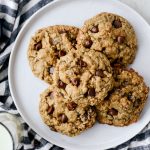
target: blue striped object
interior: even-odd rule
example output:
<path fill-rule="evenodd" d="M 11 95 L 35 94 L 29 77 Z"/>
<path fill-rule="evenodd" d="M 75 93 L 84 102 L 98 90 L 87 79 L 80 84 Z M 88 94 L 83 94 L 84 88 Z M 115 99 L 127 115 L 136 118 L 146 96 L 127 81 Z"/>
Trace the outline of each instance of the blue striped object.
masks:
<path fill-rule="evenodd" d="M 8 65 L 10 53 L 15 40 L 22 26 L 28 18 L 29 18 L 38 10 L 44 6 L 52 1 L 53 0 L 0 0 L 0 111 L 4 110 L 16 115 L 21 118 L 13 102 L 12 98 L 10 94 L 8 80 Z M 22 120 L 22 125 L 24 129 L 24 133 L 25 133 L 22 141 L 19 147 L 18 146 L 18 150 L 37 150 L 35 149 L 42 150 L 61 150 L 64 148 L 61 148 L 50 143 L 49 143 L 38 135 Z M 150 150 L 150 124 L 149 124 L 139 134 L 130 140 L 123 144 L 111 149 L 112 150 Z"/>

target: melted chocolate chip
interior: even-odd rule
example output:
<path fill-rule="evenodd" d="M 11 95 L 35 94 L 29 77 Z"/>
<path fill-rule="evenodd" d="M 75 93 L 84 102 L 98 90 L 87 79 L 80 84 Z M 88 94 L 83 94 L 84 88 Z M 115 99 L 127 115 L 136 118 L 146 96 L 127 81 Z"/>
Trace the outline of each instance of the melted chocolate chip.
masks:
<path fill-rule="evenodd" d="M 60 119 L 62 123 L 66 123 L 68 120 L 67 116 L 64 114 L 62 114 Z"/>
<path fill-rule="evenodd" d="M 66 51 L 62 50 L 60 51 L 59 52 L 59 57 L 65 56 L 66 55 Z"/>
<path fill-rule="evenodd" d="M 117 40 L 119 44 L 120 44 L 124 43 L 125 39 L 125 37 L 123 36 L 118 36 Z"/>
<path fill-rule="evenodd" d="M 85 48 L 90 48 L 92 45 L 94 43 L 90 40 L 85 40 L 84 45 Z"/>
<path fill-rule="evenodd" d="M 78 59 L 77 64 L 78 65 L 80 65 L 82 67 L 87 67 L 87 63 L 80 59 Z"/>
<path fill-rule="evenodd" d="M 115 28 L 119 28 L 123 26 L 122 25 L 120 21 L 121 20 L 114 20 L 112 23 L 112 24 Z"/>
<path fill-rule="evenodd" d="M 79 78 L 75 78 L 71 80 L 72 84 L 76 86 L 79 86 L 80 83 L 80 79 Z"/>
<path fill-rule="evenodd" d="M 112 108 L 108 110 L 107 114 L 113 116 L 117 115 L 118 113 L 118 111 L 116 109 Z"/>
<path fill-rule="evenodd" d="M 42 48 L 42 44 L 41 41 L 39 42 L 35 45 L 35 49 L 38 50 L 40 50 Z"/>
<path fill-rule="evenodd" d="M 49 106 L 48 111 L 47 109 L 48 114 L 52 114 L 54 111 L 54 107 L 53 106 Z"/>
<path fill-rule="evenodd" d="M 75 102 L 69 102 L 67 105 L 68 110 L 71 111 L 76 109 L 77 105 Z"/>
<path fill-rule="evenodd" d="M 92 97 L 94 97 L 96 93 L 95 94 L 95 89 L 94 88 L 90 88 L 88 91 L 88 95 Z"/>
<path fill-rule="evenodd" d="M 60 80 L 58 83 L 58 87 L 64 89 L 66 88 L 66 84 Z"/>
<path fill-rule="evenodd" d="M 90 31 L 93 33 L 97 33 L 99 31 L 98 26 L 93 26 Z"/>

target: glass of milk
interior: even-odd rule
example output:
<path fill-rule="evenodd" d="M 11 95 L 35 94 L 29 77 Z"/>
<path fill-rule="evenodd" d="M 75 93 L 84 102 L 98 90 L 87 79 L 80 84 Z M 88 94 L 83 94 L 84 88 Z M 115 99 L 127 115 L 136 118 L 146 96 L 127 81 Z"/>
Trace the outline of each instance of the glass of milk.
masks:
<path fill-rule="evenodd" d="M 23 134 L 23 131 L 21 125 L 21 121 L 18 116 L 17 118 L 16 116 L 6 112 L 0 112 L 0 150 L 16 150 L 20 145 L 21 138 Z"/>

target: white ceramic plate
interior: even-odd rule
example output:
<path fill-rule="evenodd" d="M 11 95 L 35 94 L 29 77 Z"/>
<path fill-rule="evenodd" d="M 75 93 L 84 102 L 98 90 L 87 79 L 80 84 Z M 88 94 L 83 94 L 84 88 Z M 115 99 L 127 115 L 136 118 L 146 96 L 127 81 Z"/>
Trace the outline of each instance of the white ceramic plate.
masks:
<path fill-rule="evenodd" d="M 128 140 L 134 136 L 144 128 L 146 124 L 150 121 L 150 101 L 148 100 L 147 104 L 143 112 L 139 121 L 127 127 L 116 127 L 105 125 L 101 125 L 97 123 L 94 127 L 86 131 L 80 135 L 72 138 L 50 131 L 48 127 L 44 125 L 39 114 L 38 108 L 39 102 L 39 94 L 49 86 L 42 81 L 35 77 L 34 77 L 28 64 L 27 55 L 27 50 L 30 38 L 34 33 L 39 28 L 51 25 L 59 24 L 74 25 L 80 27 L 83 25 L 83 21 L 101 12 L 112 12 L 120 15 L 126 17 L 133 26 L 137 35 L 138 39 L 138 52 L 136 58 L 132 67 L 136 69 L 145 79 L 146 83 L 150 86 L 150 68 L 149 70 L 150 60 L 149 58 L 150 54 L 150 28 L 148 24 L 144 20 L 144 19 L 133 10 L 127 6 L 115 0 L 60 0 L 48 5 L 35 14 L 22 29 L 16 40 L 14 48 L 11 54 L 10 62 L 9 67 L 9 81 L 11 93 L 17 107 L 20 113 L 24 119 L 31 127 L 34 130 L 40 135 L 48 141 L 65 148 L 77 150 L 92 150 L 90 149 L 97 150 L 104 149 L 116 146 Z"/>

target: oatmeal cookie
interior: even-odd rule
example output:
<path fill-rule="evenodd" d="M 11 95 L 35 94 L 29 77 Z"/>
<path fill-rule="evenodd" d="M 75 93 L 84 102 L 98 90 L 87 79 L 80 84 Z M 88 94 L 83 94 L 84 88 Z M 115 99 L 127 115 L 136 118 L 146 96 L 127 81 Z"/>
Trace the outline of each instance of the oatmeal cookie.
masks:
<path fill-rule="evenodd" d="M 135 57 L 136 52 L 137 48 L 137 41 L 135 33 L 133 28 L 129 22 L 124 18 L 115 14 L 109 13 L 101 13 L 90 19 L 86 21 L 85 21 L 84 25 L 79 32 L 77 39 L 78 45 L 78 47 L 82 47 L 89 48 L 103 52 L 108 58 L 113 66 L 113 64 L 120 64 L 124 66 L 128 66 L 127 65 L 132 63 Z"/>
<path fill-rule="evenodd" d="M 61 90 L 55 87 L 49 87 L 48 89 L 44 91 L 41 95 L 40 105 L 39 108 L 41 116 L 45 124 L 49 126 L 53 131 L 59 132 L 66 135 L 70 136 L 74 136 L 79 134 L 85 130 L 93 126 L 95 122 L 96 118 L 96 114 L 95 109 L 94 110 L 91 106 L 81 107 L 70 99 L 67 99 L 61 91 Z"/>
<path fill-rule="evenodd" d="M 76 48 L 76 38 L 79 29 L 75 27 L 62 25 L 55 25 L 57 26 L 52 26 L 45 28 L 41 29 L 37 32 L 35 34 L 32 38 L 29 45 L 28 52 L 28 58 L 30 66 L 34 75 L 43 80 L 49 83 L 52 83 L 52 75 L 56 64 L 58 59 L 63 56 L 67 54 L 69 51 L 77 49 Z"/>
<path fill-rule="evenodd" d="M 97 110 L 97 114 L 98 116 L 97 118 L 100 123 L 103 123 L 118 126 L 125 126 L 135 122 L 139 119 L 140 114 L 143 109 L 145 103 L 148 96 L 149 88 L 146 86 L 142 77 L 132 69 L 126 70 L 128 69 L 115 68 L 114 74 L 116 85 L 115 83 L 115 88 L 112 90 L 101 104 L 96 106 Z"/>
<path fill-rule="evenodd" d="M 69 53 L 65 56 L 60 58 L 60 59 L 57 64 L 53 75 L 54 83 L 58 88 L 65 90 L 68 95 L 69 96 L 77 103 L 81 105 L 94 105 L 101 102 L 107 95 L 107 92 L 111 90 L 113 87 L 114 82 L 112 75 L 112 69 L 108 60 L 105 55 L 104 55 L 100 52 L 96 52 L 92 50 L 83 53 L 81 49 L 79 49 L 75 52 L 71 52 Z M 82 101 L 79 99 L 83 98 Z"/>

